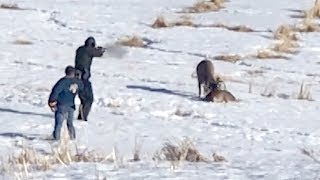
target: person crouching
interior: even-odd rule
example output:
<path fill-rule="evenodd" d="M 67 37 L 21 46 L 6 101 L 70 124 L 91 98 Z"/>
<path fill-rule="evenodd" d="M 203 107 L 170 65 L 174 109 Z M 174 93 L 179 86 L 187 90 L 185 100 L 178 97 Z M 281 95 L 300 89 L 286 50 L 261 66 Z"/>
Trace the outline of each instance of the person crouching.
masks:
<path fill-rule="evenodd" d="M 62 78 L 55 84 L 49 97 L 48 104 L 52 111 L 55 112 L 55 123 L 54 127 L 53 136 L 54 140 L 60 140 L 60 134 L 64 118 L 68 119 L 67 120 L 67 126 L 70 138 L 71 139 L 75 139 L 76 135 L 74 126 L 73 125 L 73 120 L 74 116 L 75 106 L 74 100 L 76 95 L 83 87 L 82 81 L 74 77 L 76 72 L 75 68 L 71 66 L 67 66 L 65 70 L 65 77 Z"/>

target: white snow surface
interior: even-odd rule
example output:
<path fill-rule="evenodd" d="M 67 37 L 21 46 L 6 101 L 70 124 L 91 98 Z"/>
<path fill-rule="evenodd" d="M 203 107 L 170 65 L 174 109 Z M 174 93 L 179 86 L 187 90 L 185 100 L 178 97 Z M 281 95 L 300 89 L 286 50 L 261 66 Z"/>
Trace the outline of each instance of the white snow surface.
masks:
<path fill-rule="evenodd" d="M 124 160 L 122 167 L 117 167 L 112 163 L 75 163 L 66 167 L 57 165 L 54 169 L 44 172 L 32 172 L 30 179 L 96 179 L 98 173 L 110 179 L 230 179 L 234 180 L 243 179 L 318 179 L 320 165 L 301 153 L 301 148 L 312 148 L 317 150 L 320 140 L 319 122 L 320 76 L 319 72 L 320 62 L 320 38 L 319 33 L 300 34 L 299 53 L 294 55 L 288 60 L 268 60 L 246 59 L 236 63 L 213 61 L 217 73 L 230 77 L 233 81 L 226 81 L 227 89 L 242 101 L 224 104 L 202 102 L 197 99 L 197 80 L 191 77 L 197 64 L 205 58 L 192 55 L 192 53 L 206 54 L 210 56 L 225 54 L 246 54 L 255 52 L 258 48 L 270 46 L 274 41 L 263 37 L 273 35 L 267 32 L 240 33 L 218 28 L 177 27 L 158 29 L 154 29 L 149 26 L 159 14 L 171 20 L 179 18 L 178 11 L 195 3 L 193 0 L 79 0 L 26 0 L 4 1 L 0 3 L 14 2 L 26 10 L 14 10 L 0 9 L 0 49 L 0 123 L 0 155 L 5 158 L 9 154 L 20 149 L 15 144 L 24 143 L 46 152 L 50 152 L 50 142 L 44 139 L 51 135 L 54 123 L 53 114 L 47 106 L 47 100 L 52 87 L 64 74 L 64 68 L 68 65 L 73 65 L 76 48 L 81 45 L 88 36 L 95 36 L 98 45 L 110 44 L 127 35 L 136 35 L 158 42 L 151 45 L 154 49 L 144 48 L 125 48 L 129 52 L 122 58 L 108 57 L 108 52 L 101 58 L 95 58 L 92 67 L 92 81 L 95 99 L 88 123 L 74 120 L 78 146 L 109 154 L 115 146 Z M 230 0 L 221 11 L 189 15 L 194 22 L 208 24 L 223 22 L 232 25 L 245 25 L 258 30 L 274 30 L 281 24 L 295 24 L 302 20 L 289 17 L 294 13 L 288 9 L 307 9 L 313 6 L 313 0 L 296 1 L 284 0 Z M 229 162 L 213 163 L 198 163 L 184 162 L 178 169 L 172 170 L 168 161 L 153 162 L 152 157 L 167 140 L 179 141 L 186 137 L 192 138 L 196 146 L 202 154 L 210 158 L 213 152 L 224 155 Z M 314 101 L 300 100 L 296 98 L 302 82 L 312 85 L 312 97 Z M 131 162 L 136 138 L 142 143 L 140 162 Z M 276 96 L 267 98 L 261 95 L 267 86 L 272 86 Z M 12 43 L 20 38 L 34 42 L 30 45 L 19 45 Z M 7 179 L 15 178 L 3 173 L 0 178 Z M 253 85 L 252 94 L 248 92 L 250 81 Z M 262 71 L 251 76 L 249 71 Z M 182 112 L 181 116 L 174 114 L 178 110 Z"/>

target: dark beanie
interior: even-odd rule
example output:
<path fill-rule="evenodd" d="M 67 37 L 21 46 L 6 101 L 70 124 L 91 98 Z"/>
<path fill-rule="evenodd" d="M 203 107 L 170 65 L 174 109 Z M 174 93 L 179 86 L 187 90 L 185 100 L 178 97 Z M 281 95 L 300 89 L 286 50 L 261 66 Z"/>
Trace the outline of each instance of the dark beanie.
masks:
<path fill-rule="evenodd" d="M 65 74 L 67 75 L 71 75 L 69 74 L 75 73 L 75 68 L 74 67 L 69 65 L 69 67 L 68 65 L 65 69 Z"/>

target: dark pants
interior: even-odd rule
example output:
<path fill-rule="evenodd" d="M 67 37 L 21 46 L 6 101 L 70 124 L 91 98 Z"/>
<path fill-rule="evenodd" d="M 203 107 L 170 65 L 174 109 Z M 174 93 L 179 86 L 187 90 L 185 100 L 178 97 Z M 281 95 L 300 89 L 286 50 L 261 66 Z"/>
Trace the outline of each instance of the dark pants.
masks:
<path fill-rule="evenodd" d="M 55 140 L 60 140 L 60 136 L 61 130 L 63 123 L 64 119 L 68 120 L 67 121 L 67 126 L 70 138 L 71 139 L 75 139 L 75 129 L 73 125 L 74 112 L 74 108 L 70 107 L 58 107 L 57 111 L 55 113 L 55 124 L 54 128 L 53 137 Z"/>
<path fill-rule="evenodd" d="M 79 91 L 79 96 L 81 103 L 80 107 L 79 108 L 79 112 L 78 119 L 81 120 L 87 121 L 88 119 L 89 112 L 90 112 L 93 101 L 94 101 L 92 88 L 91 83 L 89 80 L 81 80 L 83 81 L 84 89 L 81 91 Z"/>

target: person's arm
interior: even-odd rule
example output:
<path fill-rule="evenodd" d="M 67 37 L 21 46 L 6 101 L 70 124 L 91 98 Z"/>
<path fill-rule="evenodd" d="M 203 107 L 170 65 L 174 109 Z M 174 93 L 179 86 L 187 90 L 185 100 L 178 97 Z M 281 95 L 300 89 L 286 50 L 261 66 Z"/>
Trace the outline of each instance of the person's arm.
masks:
<path fill-rule="evenodd" d="M 48 100 L 48 104 L 51 109 L 54 109 L 56 107 L 59 94 L 63 91 L 63 85 L 62 80 L 59 80 L 54 86 Z"/>
<path fill-rule="evenodd" d="M 105 50 L 105 48 L 99 47 L 97 48 L 90 48 L 88 49 L 89 53 L 92 57 L 100 57 L 104 54 Z"/>

